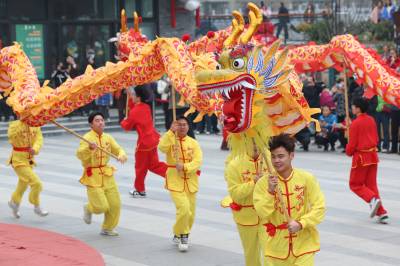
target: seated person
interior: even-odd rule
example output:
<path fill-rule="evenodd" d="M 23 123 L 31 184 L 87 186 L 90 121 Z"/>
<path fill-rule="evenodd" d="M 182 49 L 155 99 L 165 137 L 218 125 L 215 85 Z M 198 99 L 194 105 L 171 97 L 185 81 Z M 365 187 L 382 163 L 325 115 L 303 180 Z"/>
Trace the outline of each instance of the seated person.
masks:
<path fill-rule="evenodd" d="M 335 151 L 335 142 L 336 142 L 338 138 L 338 134 L 337 132 L 333 130 L 333 126 L 337 123 L 337 117 L 336 115 L 331 113 L 331 109 L 328 106 L 324 105 L 326 106 L 322 106 L 322 113 L 319 117 L 319 122 L 321 127 L 321 131 L 317 133 L 316 138 L 316 144 L 324 146 L 324 151 L 328 151 L 329 143 L 331 146 L 331 151 Z"/>
<path fill-rule="evenodd" d="M 305 127 L 295 135 L 296 140 L 300 142 L 304 151 L 308 151 L 309 150 L 309 146 L 311 137 L 311 133 L 308 127 Z"/>

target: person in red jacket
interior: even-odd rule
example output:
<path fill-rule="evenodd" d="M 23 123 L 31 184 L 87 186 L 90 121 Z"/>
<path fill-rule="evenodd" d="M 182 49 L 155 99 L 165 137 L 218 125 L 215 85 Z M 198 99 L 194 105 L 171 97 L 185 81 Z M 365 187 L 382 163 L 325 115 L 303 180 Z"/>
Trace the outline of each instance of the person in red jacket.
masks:
<path fill-rule="evenodd" d="M 121 127 L 125 130 L 130 130 L 134 129 L 138 132 L 138 137 L 135 155 L 135 173 L 136 177 L 134 183 L 134 189 L 130 190 L 130 194 L 134 197 L 146 197 L 145 182 L 145 178 L 148 171 L 149 170 L 154 173 L 163 177 L 166 175 L 167 166 L 164 162 L 160 162 L 158 155 L 157 148 L 160 136 L 154 127 L 150 106 L 145 103 L 147 98 L 146 91 L 143 86 L 136 86 L 134 89 L 134 94 L 130 95 L 129 100 L 129 109 L 130 109 L 128 117 L 121 121 Z"/>
<path fill-rule="evenodd" d="M 348 156 L 352 156 L 352 165 L 349 184 L 352 191 L 370 205 L 370 217 L 372 218 L 378 215 L 378 222 L 384 224 L 388 223 L 389 218 L 380 198 L 377 183 L 377 167 L 379 161 L 377 151 L 378 135 L 374 118 L 373 118 L 365 113 L 368 108 L 368 103 L 366 99 L 360 98 L 354 100 L 352 107 L 352 111 L 356 118 L 350 125 L 349 138 L 349 142 L 346 147 L 346 153 Z"/>

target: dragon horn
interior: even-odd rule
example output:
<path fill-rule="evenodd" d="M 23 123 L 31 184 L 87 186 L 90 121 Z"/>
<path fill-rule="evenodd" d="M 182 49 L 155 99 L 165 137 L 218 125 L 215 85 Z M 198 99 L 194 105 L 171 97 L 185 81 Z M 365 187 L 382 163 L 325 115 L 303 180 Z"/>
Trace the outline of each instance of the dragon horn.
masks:
<path fill-rule="evenodd" d="M 240 41 L 241 44 L 247 44 L 248 42 L 261 24 L 263 20 L 262 14 L 259 8 L 253 3 L 248 3 L 249 13 L 249 27 L 247 31 L 241 36 Z"/>
<path fill-rule="evenodd" d="M 233 10 L 232 15 L 234 18 L 232 21 L 232 31 L 231 35 L 223 42 L 224 47 L 228 47 L 236 43 L 237 41 L 244 29 L 244 20 L 240 12 L 236 11 L 234 11 Z"/>
<path fill-rule="evenodd" d="M 127 30 L 127 20 L 126 16 L 125 9 L 122 9 L 121 12 L 121 33 L 126 32 L 127 32 L 128 28 Z"/>
<path fill-rule="evenodd" d="M 136 32 L 140 32 L 139 26 L 140 20 L 139 22 L 139 17 L 136 11 L 135 11 L 133 15 L 134 19 L 134 31 Z"/>

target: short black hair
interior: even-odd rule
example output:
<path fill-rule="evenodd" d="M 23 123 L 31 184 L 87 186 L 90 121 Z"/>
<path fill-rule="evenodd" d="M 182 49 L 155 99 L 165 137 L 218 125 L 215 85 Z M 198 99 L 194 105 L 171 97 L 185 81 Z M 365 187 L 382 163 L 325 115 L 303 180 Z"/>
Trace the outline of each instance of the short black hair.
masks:
<path fill-rule="evenodd" d="M 96 116 L 99 115 L 104 119 L 105 118 L 103 113 L 99 111 L 94 111 L 96 112 L 92 112 L 89 116 L 88 119 L 88 123 L 91 124 Z"/>
<path fill-rule="evenodd" d="M 148 98 L 149 98 L 148 94 L 146 90 L 146 87 L 142 85 L 138 85 L 134 88 L 135 94 L 138 98 L 139 96 L 141 100 L 141 102 L 147 102 Z"/>
<path fill-rule="evenodd" d="M 190 122 L 188 118 L 183 115 L 182 115 L 178 117 L 177 117 L 176 121 L 181 120 L 185 120 L 187 122 L 188 126 L 190 126 Z"/>
<path fill-rule="evenodd" d="M 271 152 L 276 149 L 280 147 L 283 147 L 288 153 L 294 152 L 295 146 L 295 139 L 288 134 L 283 134 L 285 133 L 278 135 L 270 138 L 269 145 L 270 150 Z"/>
<path fill-rule="evenodd" d="M 368 102 L 365 98 L 357 98 L 355 99 L 354 99 L 352 104 L 356 107 L 360 108 L 361 112 L 364 113 L 368 110 L 369 103 Z"/>

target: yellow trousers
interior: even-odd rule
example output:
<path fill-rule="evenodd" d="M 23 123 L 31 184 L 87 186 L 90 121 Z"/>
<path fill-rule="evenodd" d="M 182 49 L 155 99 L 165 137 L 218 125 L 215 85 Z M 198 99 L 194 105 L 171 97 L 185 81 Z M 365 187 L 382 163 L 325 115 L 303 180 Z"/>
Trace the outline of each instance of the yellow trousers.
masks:
<path fill-rule="evenodd" d="M 283 260 L 269 257 L 265 257 L 265 265 L 268 266 L 314 266 L 314 261 L 315 253 L 305 254 L 301 256 L 295 258 L 291 252 L 289 256 L 287 259 Z"/>
<path fill-rule="evenodd" d="M 116 183 L 114 177 L 106 177 L 112 179 L 104 183 L 104 187 L 87 187 L 87 194 L 88 198 L 87 209 L 90 213 L 99 214 L 104 213 L 104 219 L 102 227 L 103 229 L 110 230 L 114 229 L 118 225 L 120 214 L 121 204 L 119 191 Z"/>
<path fill-rule="evenodd" d="M 42 189 L 42 184 L 40 179 L 36 173 L 35 174 L 31 166 L 19 166 L 14 168 L 14 170 L 18 177 L 18 183 L 16 189 L 12 195 L 11 200 L 16 203 L 20 204 L 22 197 L 28 186 L 30 186 L 29 202 L 35 206 L 40 205 L 40 201 L 39 196 Z"/>
<path fill-rule="evenodd" d="M 261 266 L 262 264 L 263 251 L 262 246 L 262 241 L 263 237 L 261 235 L 260 228 L 258 225 L 252 226 L 244 226 L 237 224 L 237 227 L 240 237 L 244 252 L 245 258 L 246 266 Z"/>
<path fill-rule="evenodd" d="M 190 193 L 185 185 L 185 192 L 178 192 L 170 191 L 170 195 L 175 205 L 176 209 L 176 222 L 174 226 L 173 225 L 173 230 L 174 234 L 178 236 L 182 234 L 189 234 L 191 230 L 192 226 L 194 222 L 196 203 L 196 193 Z"/>

